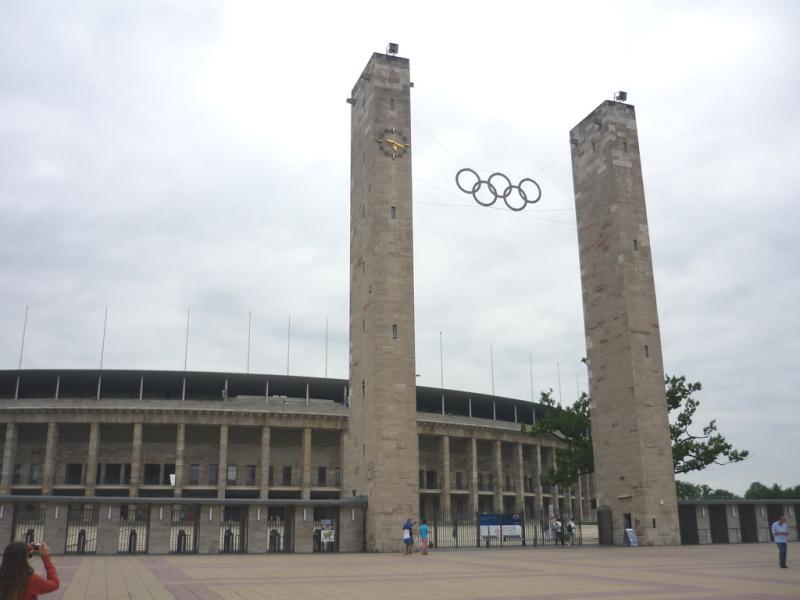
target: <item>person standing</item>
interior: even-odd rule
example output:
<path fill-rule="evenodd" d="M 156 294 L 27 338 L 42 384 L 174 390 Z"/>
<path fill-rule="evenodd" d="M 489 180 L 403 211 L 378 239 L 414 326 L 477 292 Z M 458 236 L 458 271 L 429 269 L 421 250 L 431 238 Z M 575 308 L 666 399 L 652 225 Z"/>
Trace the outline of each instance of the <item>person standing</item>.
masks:
<path fill-rule="evenodd" d="M 5 548 L 0 566 L 0 598 L 4 599 L 25 600 L 36 600 L 39 594 L 44 594 L 52 592 L 58 589 L 60 584 L 56 569 L 51 560 L 49 547 L 44 543 L 35 545 L 22 542 L 15 542 L 10 544 Z M 39 552 L 46 571 L 46 579 L 35 574 L 28 561 L 35 551 Z"/>
<path fill-rule="evenodd" d="M 419 528 L 419 532 L 421 551 L 421 555 L 427 555 L 430 540 L 429 535 L 429 526 L 427 525 L 427 521 L 423 519 Z"/>
<path fill-rule="evenodd" d="M 403 539 L 405 547 L 404 551 L 404 555 L 409 555 L 412 553 L 413 543 L 413 528 L 414 522 L 409 518 L 403 526 Z"/>
<path fill-rule="evenodd" d="M 779 564 L 780 568 L 787 568 L 786 561 L 787 556 L 788 530 L 788 526 L 785 521 L 785 515 L 781 515 L 777 521 L 772 524 L 771 529 L 772 535 L 775 542 L 778 547 L 779 553 Z"/>
<path fill-rule="evenodd" d="M 574 538 L 576 526 L 572 518 L 568 518 L 570 519 L 566 525 L 568 539 L 570 546 L 574 546 Z"/>
<path fill-rule="evenodd" d="M 553 529 L 555 540 L 555 544 L 559 546 L 559 542 L 563 547 L 564 541 L 562 533 L 562 524 L 560 520 L 556 517 L 553 523 Z"/>

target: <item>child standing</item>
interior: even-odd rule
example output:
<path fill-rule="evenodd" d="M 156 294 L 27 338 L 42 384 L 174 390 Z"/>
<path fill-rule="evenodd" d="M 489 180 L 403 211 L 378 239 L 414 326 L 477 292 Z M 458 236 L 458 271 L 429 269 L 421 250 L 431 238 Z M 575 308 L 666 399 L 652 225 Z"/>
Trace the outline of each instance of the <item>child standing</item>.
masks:
<path fill-rule="evenodd" d="M 421 554 L 427 555 L 428 551 L 429 543 L 429 525 L 428 527 L 427 522 L 424 518 L 419 528 L 419 532 L 421 548 Z"/>

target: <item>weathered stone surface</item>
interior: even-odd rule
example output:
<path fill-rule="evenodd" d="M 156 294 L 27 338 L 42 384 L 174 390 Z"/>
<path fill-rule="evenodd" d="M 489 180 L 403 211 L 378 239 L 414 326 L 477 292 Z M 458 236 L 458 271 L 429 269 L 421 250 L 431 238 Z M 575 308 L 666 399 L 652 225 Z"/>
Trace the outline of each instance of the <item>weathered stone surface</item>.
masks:
<path fill-rule="evenodd" d="M 605 101 L 570 132 L 590 390 L 598 506 L 609 505 L 613 514 L 615 542 L 620 544 L 624 515 L 629 514 L 641 544 L 653 545 L 678 544 L 680 540 L 664 386 L 664 378 L 654 280 L 634 108 L 624 103 Z"/>
<path fill-rule="evenodd" d="M 352 91 L 351 134 L 350 357 L 350 413 L 347 445 L 349 454 L 344 490 L 369 497 L 366 530 L 368 551 L 393 551 L 401 548 L 401 525 L 408 516 L 417 519 L 419 512 L 418 470 L 419 466 L 416 418 L 416 392 L 413 258 L 411 148 L 393 158 L 382 151 L 379 139 L 389 138 L 402 143 L 411 143 L 409 63 L 407 59 L 374 53 Z"/>

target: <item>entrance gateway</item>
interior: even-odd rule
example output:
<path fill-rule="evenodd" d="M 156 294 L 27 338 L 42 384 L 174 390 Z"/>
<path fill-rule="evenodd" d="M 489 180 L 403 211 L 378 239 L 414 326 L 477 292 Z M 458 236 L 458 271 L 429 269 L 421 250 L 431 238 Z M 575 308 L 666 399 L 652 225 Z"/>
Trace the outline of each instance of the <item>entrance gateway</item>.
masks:
<path fill-rule="evenodd" d="M 617 545 L 629 541 L 623 530 L 632 529 L 641 545 L 676 545 L 681 542 L 664 385 L 664 376 L 652 264 L 634 107 L 621 101 L 605 101 L 570 132 L 590 391 L 598 507 L 607 507 L 612 531 L 602 537 Z M 410 93 L 409 59 L 375 52 L 358 79 L 348 100 L 351 107 L 350 287 L 349 427 L 343 488 L 355 495 L 368 496 L 366 538 L 368 551 L 394 551 L 397 547 L 398 531 L 405 518 L 420 515 L 418 479 L 419 447 L 416 423 L 413 254 Z M 450 510 L 448 493 L 443 510 Z"/>

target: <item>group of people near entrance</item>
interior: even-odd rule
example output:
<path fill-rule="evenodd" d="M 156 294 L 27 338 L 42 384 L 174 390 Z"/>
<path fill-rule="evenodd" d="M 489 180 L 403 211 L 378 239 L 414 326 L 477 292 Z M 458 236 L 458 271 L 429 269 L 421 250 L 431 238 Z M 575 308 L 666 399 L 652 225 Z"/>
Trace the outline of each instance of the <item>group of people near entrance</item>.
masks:
<path fill-rule="evenodd" d="M 409 555 L 413 552 L 414 538 L 414 527 L 417 523 L 408 518 L 403 527 L 404 555 Z M 420 552 L 423 555 L 427 555 L 430 544 L 430 531 L 426 521 L 424 518 L 418 528 Z"/>
<path fill-rule="evenodd" d="M 574 546 L 574 533 L 576 529 L 576 525 L 571 517 L 567 522 L 563 523 L 556 517 L 553 521 L 551 527 L 556 544 Z"/>

